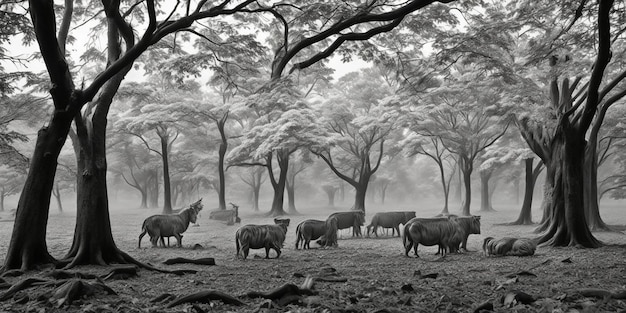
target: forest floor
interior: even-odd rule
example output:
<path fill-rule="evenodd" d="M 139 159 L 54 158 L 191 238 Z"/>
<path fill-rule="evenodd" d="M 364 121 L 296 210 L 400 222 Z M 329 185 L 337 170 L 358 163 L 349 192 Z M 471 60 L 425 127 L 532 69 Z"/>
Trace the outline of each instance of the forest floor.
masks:
<path fill-rule="evenodd" d="M 253 250 L 245 262 L 235 257 L 234 235 L 239 225 L 229 226 L 222 222 L 207 219 L 210 205 L 206 205 L 197 226 L 190 226 L 184 236 L 182 248 L 151 248 L 146 235 L 140 249 L 136 248 L 142 220 L 158 211 L 154 210 L 115 210 L 111 213 L 114 237 L 118 247 L 138 260 L 163 269 L 191 269 L 197 273 L 181 275 L 167 274 L 141 269 L 138 277 L 103 280 L 117 295 L 98 294 L 77 300 L 69 305 L 48 300 L 55 287 L 37 286 L 24 290 L 0 303 L 0 312 L 340 312 L 472 312 L 482 304 L 491 303 L 495 312 L 626 312 L 626 300 L 618 293 L 626 291 L 626 235 L 622 232 L 594 232 L 595 236 L 606 244 L 596 249 L 539 247 L 535 255 L 530 257 L 484 257 L 480 251 L 483 238 L 508 236 L 533 237 L 534 226 L 501 226 L 496 224 L 514 220 L 518 213 L 513 207 L 487 213 L 475 212 L 482 216 L 482 234 L 469 236 L 468 253 L 450 254 L 444 258 L 435 255 L 436 247 L 419 247 L 420 258 L 406 257 L 400 238 L 390 236 L 353 238 L 345 231 L 341 233 L 338 248 L 321 249 L 313 242 L 311 250 L 295 250 L 295 228 L 300 221 L 311 218 L 324 220 L 334 210 L 329 208 L 306 209 L 292 216 L 283 252 L 279 259 L 264 259 L 265 250 Z M 59 259 L 70 247 L 76 215 L 72 213 L 51 213 L 48 228 L 48 250 Z M 291 298 L 292 302 L 281 307 L 270 301 L 245 295 L 251 291 L 270 291 L 289 283 L 300 286 L 308 275 L 319 278 L 314 285 L 314 294 Z M 150 301 L 165 293 L 180 296 L 207 290 L 220 291 L 242 300 L 243 305 L 225 304 L 219 300 L 208 303 L 183 304 L 168 308 L 172 300 Z M 602 208 L 603 219 L 612 225 L 626 225 L 626 213 L 621 206 Z M 5 213 L 0 221 L 0 259 L 4 259 L 13 224 Z M 174 257 L 195 258 L 215 258 L 215 266 L 185 264 L 165 265 L 163 261 Z M 29 277 L 50 280 L 45 271 L 32 271 L 17 277 L 3 277 L 5 287 L 0 293 L 0 299 L 10 286 Z M 256 224 L 273 223 L 271 218 L 241 210 L 242 224 Z M 101 275 L 111 271 L 108 267 L 82 266 L 69 270 Z M 526 304 L 511 301 L 511 295 L 519 291 L 531 296 L 536 301 Z M 438 210 L 418 210 L 418 217 L 434 217 Z M 375 211 L 374 207 L 365 217 L 368 224 Z M 411 210 L 406 206 L 386 210 Z M 333 281 L 321 281 L 330 274 Z M 534 219 L 539 220 L 540 212 L 534 212 Z M 203 249 L 192 249 L 198 243 Z"/>

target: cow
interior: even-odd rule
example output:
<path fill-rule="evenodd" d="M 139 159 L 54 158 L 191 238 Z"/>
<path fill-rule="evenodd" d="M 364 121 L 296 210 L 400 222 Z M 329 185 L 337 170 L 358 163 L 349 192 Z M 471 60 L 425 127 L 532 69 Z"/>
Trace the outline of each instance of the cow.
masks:
<path fill-rule="evenodd" d="M 190 223 L 196 223 L 198 214 L 203 207 L 201 203 L 202 199 L 201 199 L 194 203 L 188 208 L 183 210 L 178 214 L 166 215 L 154 215 L 145 219 L 142 225 L 142 231 L 139 237 L 138 248 L 140 248 L 141 241 L 147 232 L 153 247 L 157 247 L 157 241 L 160 240 L 163 246 L 165 246 L 163 238 L 174 236 L 178 242 L 177 246 L 182 248 L 182 233 L 186 231 Z"/>
<path fill-rule="evenodd" d="M 290 222 L 290 219 L 280 219 L 274 218 L 275 225 L 252 225 L 252 224 L 243 226 L 238 229 L 235 236 L 236 246 L 236 257 L 239 258 L 242 252 L 243 256 L 243 260 L 245 260 L 249 253 L 249 249 L 258 249 L 265 248 L 266 254 L 266 259 L 269 259 L 269 253 L 270 249 L 274 249 L 277 254 L 277 258 L 279 258 L 281 254 L 281 249 L 284 243 L 288 226 Z"/>
<path fill-rule="evenodd" d="M 296 239 L 295 248 L 298 249 L 301 241 L 302 241 L 302 249 L 310 249 L 310 241 L 315 240 L 319 238 L 326 233 L 326 221 L 316 220 L 312 219 L 308 219 L 298 224 L 296 228 Z"/>
<path fill-rule="evenodd" d="M 333 217 L 337 219 L 337 226 L 338 230 L 344 229 L 352 227 L 353 229 L 353 236 L 362 236 L 361 231 L 361 226 L 363 226 L 365 222 L 365 213 L 362 211 L 346 211 L 344 212 L 337 212 L 330 215 L 327 220 Z"/>
<path fill-rule="evenodd" d="M 377 230 L 378 227 L 387 228 L 392 228 L 392 236 L 397 232 L 399 238 L 400 236 L 400 231 L 399 224 L 405 224 L 411 219 L 415 217 L 415 211 L 400 211 L 398 212 L 384 212 L 376 213 L 367 227 L 367 235 L 369 236 L 372 228 L 375 235 L 378 237 Z"/>

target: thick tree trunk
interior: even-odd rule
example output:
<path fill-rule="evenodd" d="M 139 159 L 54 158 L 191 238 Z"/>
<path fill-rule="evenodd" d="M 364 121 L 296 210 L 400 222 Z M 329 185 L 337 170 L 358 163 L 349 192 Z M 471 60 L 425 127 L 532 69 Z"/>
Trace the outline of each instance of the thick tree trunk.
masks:
<path fill-rule="evenodd" d="M 48 252 L 46 242 L 46 233 L 50 201 L 56 172 L 58 155 L 66 140 L 72 120 L 76 112 L 56 110 L 49 125 L 39 130 L 37 139 L 26 181 L 21 193 L 18 204 L 12 234 L 2 270 L 19 269 L 25 270 L 32 269 L 45 264 L 57 262 Z"/>
<path fill-rule="evenodd" d="M 79 163 L 78 173 L 83 173 L 78 176 L 77 214 L 76 225 L 72 246 L 65 258 L 71 260 L 67 267 L 86 264 L 93 265 L 106 265 L 112 263 L 128 263 L 124 256 L 115 245 L 112 235 L 108 204 L 106 180 L 106 161 L 103 155 L 93 155 L 94 163 L 84 159 Z"/>
<path fill-rule="evenodd" d="M 491 193 L 489 189 L 489 182 L 492 175 L 492 171 L 480 171 L 481 187 L 481 209 L 480 211 L 484 212 L 488 212 L 495 211 L 491 204 Z"/>
<path fill-rule="evenodd" d="M 585 154 L 584 167 L 584 188 L 585 210 L 585 216 L 589 227 L 592 231 L 597 230 L 610 230 L 609 226 L 605 224 L 600 215 L 599 208 L 597 178 L 598 159 L 596 146 L 597 142 L 597 138 L 590 138 Z"/>
<path fill-rule="evenodd" d="M 584 209 L 583 174 L 585 143 L 584 137 L 571 127 L 566 124 L 559 126 L 552 144 L 552 161 L 555 171 L 554 188 L 552 194 L 551 215 L 549 228 L 538 239 L 538 243 L 543 243 L 553 246 L 568 246 L 597 247 L 602 244 L 593 236 L 588 227 Z"/>
<path fill-rule="evenodd" d="M 365 201 L 367 193 L 367 191 L 369 183 L 369 175 L 362 175 L 361 178 L 361 182 L 360 180 L 356 187 L 355 185 L 355 197 L 354 204 L 352 209 L 360 211 L 365 212 Z"/>
<path fill-rule="evenodd" d="M 462 170 L 465 195 L 462 206 L 462 215 L 465 216 L 469 216 L 470 214 L 471 196 L 471 174 L 472 170 L 470 166 L 469 168 L 465 168 Z"/>
<path fill-rule="evenodd" d="M 284 204 L 284 194 L 289 164 L 289 154 L 283 151 L 277 152 L 277 162 L 279 166 L 279 177 L 278 181 L 272 178 L 272 184 L 274 191 L 274 193 L 271 210 L 270 209 L 269 215 L 274 216 L 285 215 L 286 213 L 283 206 Z M 268 174 L 273 178 L 273 171 L 271 165 L 268 168 Z"/>
<path fill-rule="evenodd" d="M 169 158 L 168 137 L 160 135 L 162 163 L 163 163 L 163 177 L 164 193 L 163 214 L 172 214 L 171 189 L 169 169 Z"/>
<path fill-rule="evenodd" d="M 516 221 L 508 224 L 511 225 L 528 225 L 533 224 L 532 219 L 532 201 L 534 192 L 534 188 L 536 180 L 538 173 L 536 176 L 533 170 L 533 158 L 528 158 L 524 160 L 525 166 L 525 187 L 524 198 L 519 217 Z"/>

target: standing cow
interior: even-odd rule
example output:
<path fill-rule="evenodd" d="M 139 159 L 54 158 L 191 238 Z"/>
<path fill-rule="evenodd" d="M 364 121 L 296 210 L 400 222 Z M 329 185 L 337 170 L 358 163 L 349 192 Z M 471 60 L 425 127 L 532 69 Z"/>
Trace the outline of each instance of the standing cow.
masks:
<path fill-rule="evenodd" d="M 337 220 L 337 229 L 339 230 L 348 228 L 353 227 L 353 236 L 362 236 L 361 230 L 361 226 L 363 226 L 365 222 L 365 213 L 362 211 L 347 211 L 345 212 L 337 212 L 330 215 L 327 220 L 334 218 Z"/>
<path fill-rule="evenodd" d="M 157 247 L 157 242 L 160 238 L 163 247 L 164 245 L 163 237 L 175 236 L 178 242 L 177 246 L 182 248 L 182 233 L 186 231 L 190 223 L 196 223 L 199 212 L 204 206 L 201 204 L 202 199 L 190 205 L 190 207 L 182 211 L 178 214 L 168 215 L 153 215 L 144 220 L 142 227 L 142 231 L 139 237 L 138 248 L 140 248 L 141 241 L 147 232 L 153 247 Z"/>
<path fill-rule="evenodd" d="M 319 238 L 326 233 L 327 228 L 326 225 L 326 221 L 316 220 L 312 219 L 308 219 L 298 224 L 296 228 L 296 238 L 295 248 L 298 249 L 301 241 L 302 241 L 302 249 L 310 249 L 310 241 L 315 240 Z"/>
<path fill-rule="evenodd" d="M 275 225 L 247 225 L 243 226 L 237 230 L 235 237 L 236 244 L 237 258 L 240 256 L 240 250 L 243 254 L 243 259 L 245 260 L 249 253 L 249 249 L 258 249 L 265 248 L 266 255 L 266 259 L 269 259 L 269 253 L 270 249 L 274 249 L 277 254 L 277 258 L 279 258 L 281 254 L 281 250 L 286 236 L 287 228 L 290 222 L 290 219 L 274 219 Z"/>
<path fill-rule="evenodd" d="M 399 211 L 397 212 L 384 212 L 376 213 L 372 219 L 371 223 L 367 227 L 367 235 L 369 236 L 372 228 L 375 235 L 378 237 L 377 232 L 377 227 L 388 228 L 392 228 L 392 236 L 397 232 L 400 238 L 400 233 L 399 224 L 406 224 L 410 220 L 415 217 L 415 211 Z"/>
<path fill-rule="evenodd" d="M 407 256 L 412 247 L 416 256 L 419 257 L 417 252 L 419 244 L 430 246 L 437 245 L 443 256 L 445 256 L 446 252 L 449 248 L 450 243 L 453 239 L 455 235 L 462 231 L 462 228 L 455 218 L 414 218 L 406 223 L 402 238 L 405 249 L 405 255 Z"/>

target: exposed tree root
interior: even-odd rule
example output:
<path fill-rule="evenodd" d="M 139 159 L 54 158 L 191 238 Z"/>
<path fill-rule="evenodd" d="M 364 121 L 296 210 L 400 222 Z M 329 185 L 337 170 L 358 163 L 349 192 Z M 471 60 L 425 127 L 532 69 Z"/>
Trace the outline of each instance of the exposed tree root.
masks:
<path fill-rule="evenodd" d="M 97 277 L 97 275 L 85 273 L 77 272 L 73 272 L 62 270 L 53 270 L 49 272 L 44 274 L 44 276 L 49 277 L 56 279 L 68 279 L 72 278 L 89 279 L 93 279 Z"/>
<path fill-rule="evenodd" d="M 175 258 L 169 259 L 163 262 L 163 264 L 169 265 L 176 264 L 181 264 L 186 263 L 202 265 L 215 265 L 215 259 L 213 258 L 188 259 L 187 258 L 177 257 L 179 258 Z"/>
<path fill-rule="evenodd" d="M 114 290 L 100 282 L 90 283 L 80 280 L 75 279 L 68 281 L 54 291 L 51 299 L 56 301 L 57 306 L 61 306 L 64 304 L 70 304 L 75 300 L 100 294 L 118 295 Z"/>
<path fill-rule="evenodd" d="M 238 305 L 245 305 L 245 303 L 238 299 L 232 296 L 222 292 L 214 290 L 205 290 L 177 298 L 167 305 L 168 309 L 178 305 L 186 303 L 193 303 L 195 302 L 208 303 L 213 300 L 219 300 L 226 304 Z"/>
<path fill-rule="evenodd" d="M 36 278 L 27 278 L 25 279 L 20 281 L 13 285 L 6 291 L 2 294 L 0 296 L 0 301 L 5 301 L 12 297 L 14 294 L 22 290 L 27 289 L 34 285 L 42 283 L 48 283 L 49 281 L 44 279 Z"/>
<path fill-rule="evenodd" d="M 0 277 L 16 277 L 20 276 L 24 274 L 24 271 L 23 271 L 19 269 L 14 269 L 10 270 L 4 271 Z"/>
<path fill-rule="evenodd" d="M 113 268 L 110 272 L 106 274 L 101 276 L 101 278 L 105 280 L 114 279 L 127 279 L 131 277 L 137 277 L 139 268 L 138 267 L 134 265 L 129 265 L 131 266 L 124 266 Z"/>
<path fill-rule="evenodd" d="M 289 296 L 298 295 L 296 296 L 307 295 L 311 295 L 316 293 L 312 290 L 307 288 L 301 288 L 291 283 L 287 283 L 273 290 L 267 292 L 263 292 L 251 291 L 246 294 L 247 297 L 252 298 L 262 298 L 274 300 L 278 300 L 284 297 Z"/>

